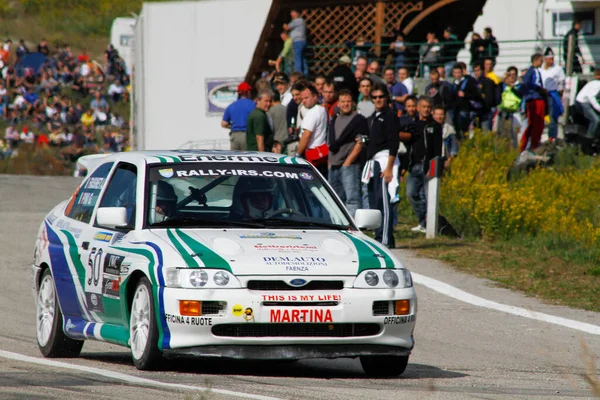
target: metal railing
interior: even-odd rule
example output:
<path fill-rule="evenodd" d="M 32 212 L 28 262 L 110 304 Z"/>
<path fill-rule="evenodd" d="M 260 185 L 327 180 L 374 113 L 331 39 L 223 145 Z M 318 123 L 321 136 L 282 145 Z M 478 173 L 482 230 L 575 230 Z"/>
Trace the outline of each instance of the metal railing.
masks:
<path fill-rule="evenodd" d="M 396 54 L 390 48 L 390 43 L 380 45 L 368 44 L 358 46 L 354 44 L 324 45 L 320 46 L 308 45 L 308 65 L 312 73 L 322 73 L 336 65 L 341 55 L 348 55 L 355 61 L 361 50 L 368 49 L 367 54 L 369 61 L 377 60 L 381 67 L 397 67 L 395 60 Z M 522 69 L 527 68 L 530 64 L 531 55 L 544 52 L 548 46 L 553 50 L 555 57 L 555 65 L 566 67 L 563 44 L 563 38 L 543 40 L 516 40 L 498 41 L 498 54 L 496 60 L 495 70 L 503 73 L 510 65 Z M 403 66 L 408 67 L 411 74 L 423 77 L 426 69 L 425 64 L 419 50 L 426 42 L 405 42 L 406 50 L 403 55 Z M 579 44 L 586 62 L 583 66 L 583 73 L 591 72 L 597 61 L 600 65 L 600 38 L 579 38 Z M 471 42 L 448 42 L 439 45 L 462 46 L 457 55 L 456 61 L 461 61 L 471 66 L 473 60 L 470 51 Z M 494 50 L 492 45 L 488 45 L 480 54 L 480 59 L 494 56 Z M 443 65 L 445 60 L 439 60 L 438 64 Z M 594 59 L 595 55 L 599 60 Z"/>

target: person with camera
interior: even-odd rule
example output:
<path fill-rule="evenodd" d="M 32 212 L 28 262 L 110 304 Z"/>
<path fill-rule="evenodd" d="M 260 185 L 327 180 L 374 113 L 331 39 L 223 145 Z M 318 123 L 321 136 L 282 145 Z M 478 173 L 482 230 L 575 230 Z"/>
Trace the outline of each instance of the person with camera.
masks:
<path fill-rule="evenodd" d="M 369 202 L 370 208 L 381 210 L 384 223 L 375 231 L 375 239 L 389 248 L 395 248 L 395 240 L 393 234 L 393 217 L 391 200 L 395 198 L 398 190 L 398 176 L 399 162 L 397 156 L 400 139 L 399 134 L 400 128 L 396 114 L 389 106 L 389 94 L 386 86 L 376 84 L 371 94 L 375 107 L 375 113 L 368 119 L 369 133 L 366 154 L 367 161 L 363 170 L 362 183 L 368 183 Z"/>
<path fill-rule="evenodd" d="M 332 117 L 329 127 L 329 171 L 328 180 L 353 217 L 361 202 L 360 189 L 360 155 L 363 148 L 363 139 L 370 134 L 366 118 L 354 110 L 354 104 L 350 90 L 342 89 L 338 95 L 338 101 L 339 113 Z"/>

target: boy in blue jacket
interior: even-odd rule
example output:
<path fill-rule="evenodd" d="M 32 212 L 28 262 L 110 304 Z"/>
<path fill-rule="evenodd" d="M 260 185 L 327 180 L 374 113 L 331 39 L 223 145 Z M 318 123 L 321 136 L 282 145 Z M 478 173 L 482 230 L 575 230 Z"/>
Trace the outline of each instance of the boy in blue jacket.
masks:
<path fill-rule="evenodd" d="M 531 58 L 532 65 L 523 77 L 522 91 L 526 109 L 528 125 L 521 139 L 520 148 L 521 152 L 525 151 L 529 141 L 531 152 L 538 147 L 540 143 L 542 133 L 544 129 L 544 120 L 546 107 L 545 100 L 547 93 L 543 86 L 542 78 L 539 69 L 543 62 L 543 55 L 539 54 L 534 54 Z"/>

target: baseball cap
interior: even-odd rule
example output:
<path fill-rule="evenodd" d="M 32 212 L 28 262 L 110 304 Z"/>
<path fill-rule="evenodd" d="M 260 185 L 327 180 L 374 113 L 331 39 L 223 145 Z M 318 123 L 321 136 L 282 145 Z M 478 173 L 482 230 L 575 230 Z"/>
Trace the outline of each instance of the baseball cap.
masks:
<path fill-rule="evenodd" d="M 246 92 L 251 91 L 251 87 L 247 82 L 243 82 L 239 84 L 237 89 L 238 93 Z"/>
<path fill-rule="evenodd" d="M 273 83 L 289 83 L 289 79 L 286 73 L 276 73 L 273 79 Z"/>
<path fill-rule="evenodd" d="M 345 64 L 349 64 L 353 61 L 352 60 L 348 55 L 343 55 L 339 60 L 340 63 Z"/>

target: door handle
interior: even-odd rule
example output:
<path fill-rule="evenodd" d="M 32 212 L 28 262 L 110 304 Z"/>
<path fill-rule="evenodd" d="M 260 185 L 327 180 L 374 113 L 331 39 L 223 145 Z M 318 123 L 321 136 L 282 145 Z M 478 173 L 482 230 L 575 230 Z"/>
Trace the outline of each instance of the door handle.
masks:
<path fill-rule="evenodd" d="M 84 241 L 83 243 L 82 241 L 82 247 L 84 250 L 88 250 L 89 246 L 90 243 L 88 241 Z"/>

